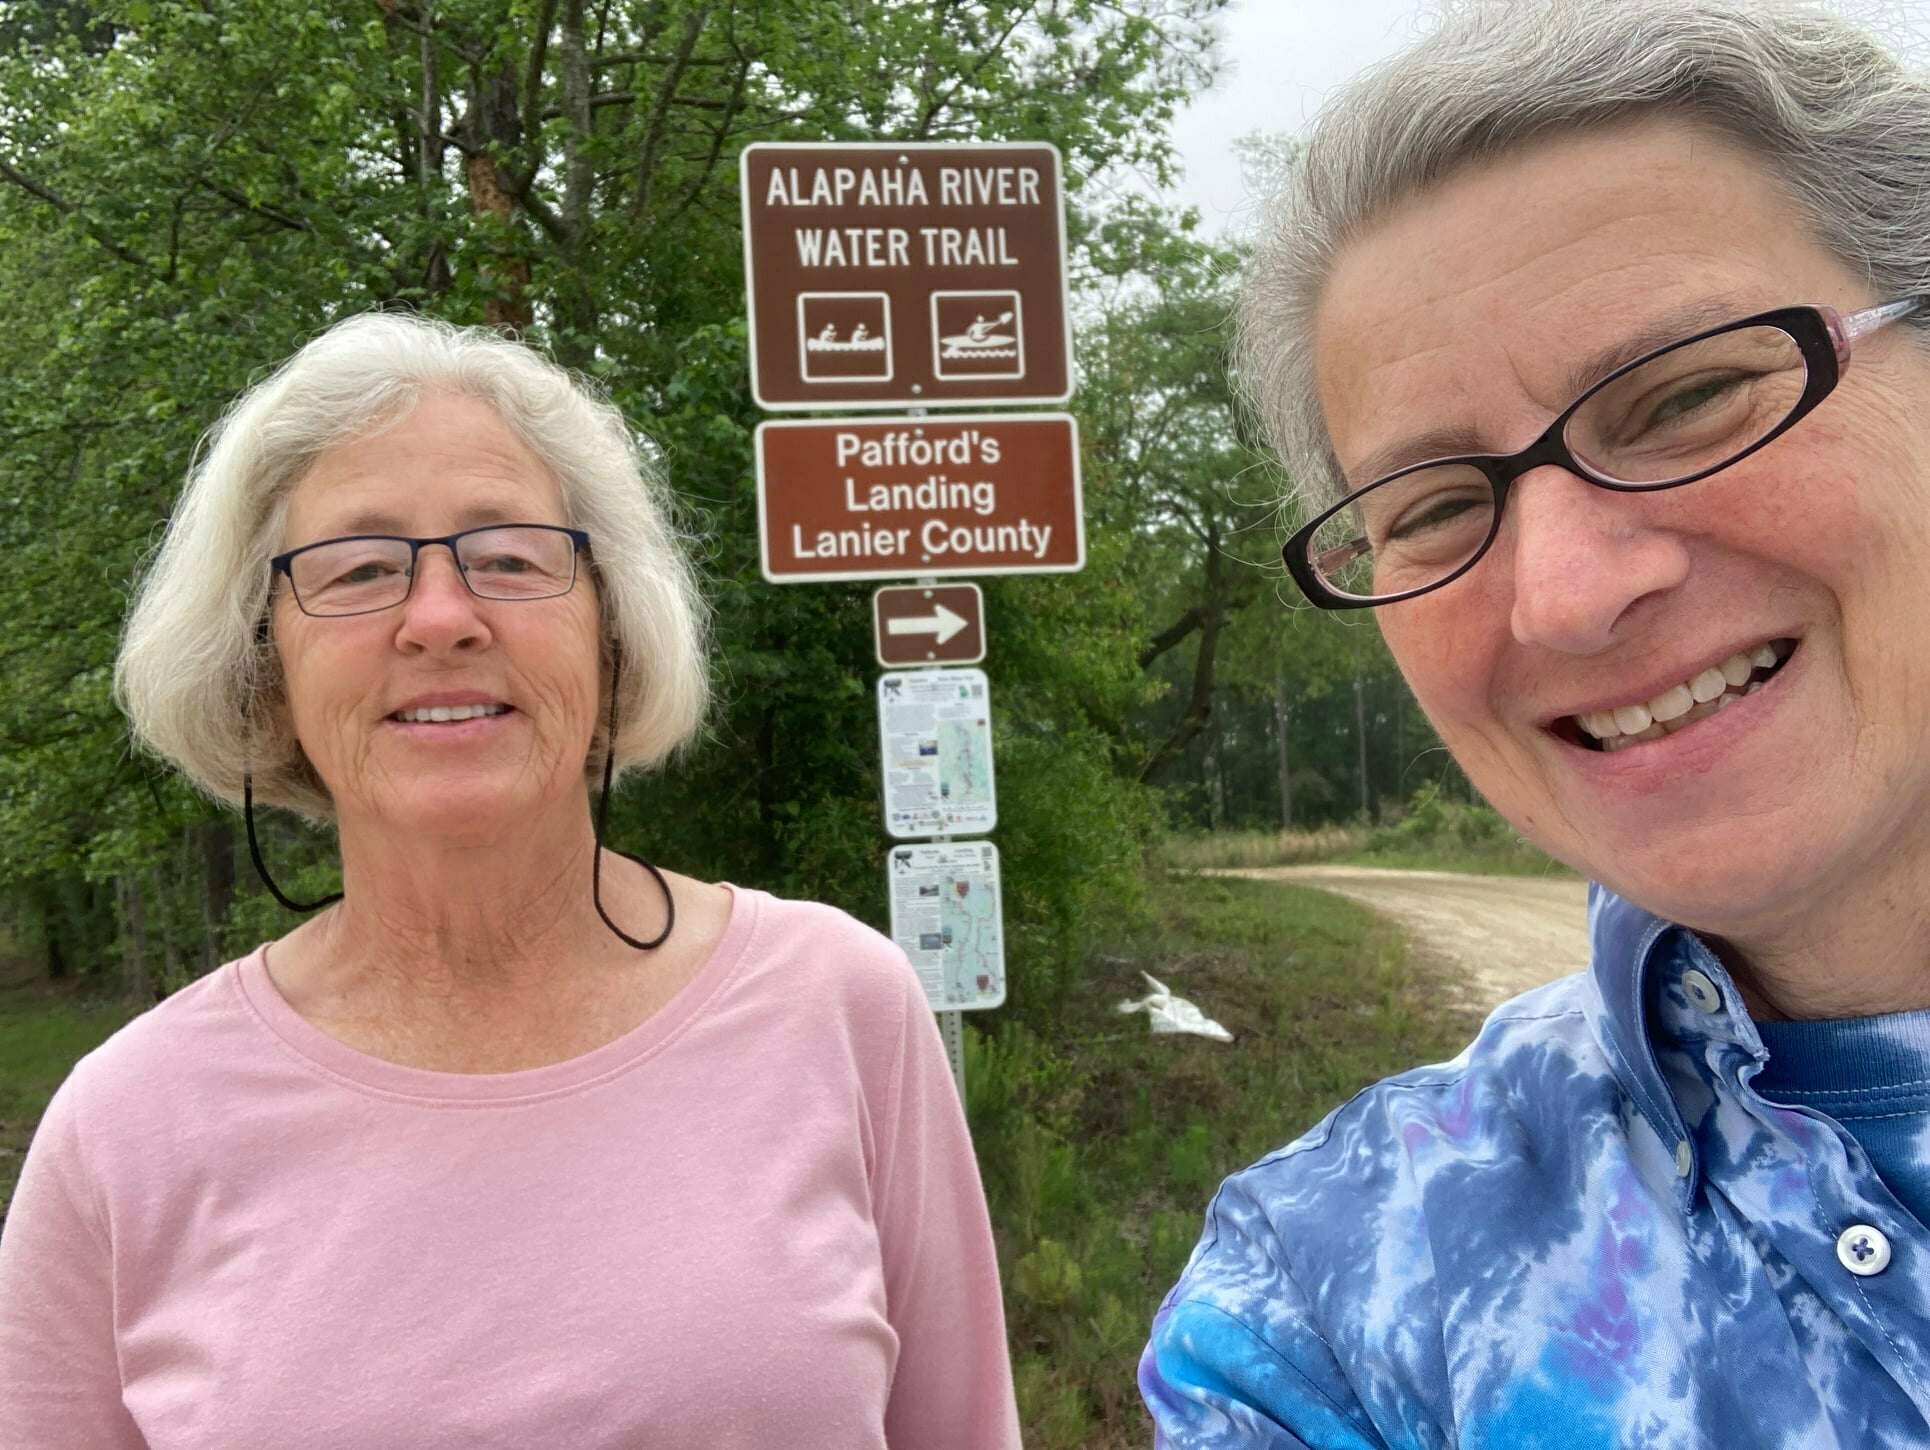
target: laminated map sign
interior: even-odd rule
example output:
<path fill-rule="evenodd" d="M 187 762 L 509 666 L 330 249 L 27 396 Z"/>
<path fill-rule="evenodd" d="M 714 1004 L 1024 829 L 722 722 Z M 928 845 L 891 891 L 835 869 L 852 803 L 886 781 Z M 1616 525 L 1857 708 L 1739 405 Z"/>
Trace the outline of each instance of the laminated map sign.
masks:
<path fill-rule="evenodd" d="M 921 979 L 930 1007 L 939 1012 L 998 1007 L 1006 998 L 998 851 L 990 842 L 975 842 L 894 846 L 889 852 L 887 868 L 892 937 L 906 953 Z"/>
<path fill-rule="evenodd" d="M 877 687 L 887 831 L 897 839 L 990 832 L 997 820 L 987 678 L 976 668 L 944 668 L 888 673 L 879 678 Z"/>

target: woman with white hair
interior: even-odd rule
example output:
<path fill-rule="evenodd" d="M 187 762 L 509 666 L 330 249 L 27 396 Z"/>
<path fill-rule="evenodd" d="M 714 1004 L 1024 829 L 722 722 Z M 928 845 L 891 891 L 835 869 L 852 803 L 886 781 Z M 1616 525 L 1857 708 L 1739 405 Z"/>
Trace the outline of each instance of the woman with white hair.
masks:
<path fill-rule="evenodd" d="M 340 323 L 237 402 L 198 463 L 131 612 L 116 674 L 138 739 L 250 817 L 256 797 L 336 825 L 344 887 L 325 912 L 171 997 L 82 1061 L 52 1101 L 29 1154 L 0 1249 L 0 1443 L 45 1449 L 296 1447 L 1015 1446 L 1017 1435 L 995 1260 L 971 1146 L 931 1013 L 902 953 L 840 912 L 687 878 L 605 849 L 589 785 L 662 760 L 697 728 L 705 700 L 702 608 L 660 496 L 619 413 L 523 346 L 490 334 L 385 314 Z"/>
<path fill-rule="evenodd" d="M 1930 87 L 1855 26 L 1810 6 L 1759 0 L 1543 0 L 1456 8 L 1407 53 L 1358 81 L 1323 113 L 1253 260 L 1243 315 L 1245 380 L 1302 495 L 1285 562 L 1315 606 L 1371 609 L 1419 702 L 1470 779 L 1520 832 L 1592 878 L 1590 968 L 1502 1005 L 1460 1057 L 1370 1086 L 1304 1136 L 1223 1184 L 1186 1272 L 1160 1309 L 1140 1377 L 1162 1444 L 1175 1447 L 1898 1447 L 1930 1444 L 1930 483 Z"/>

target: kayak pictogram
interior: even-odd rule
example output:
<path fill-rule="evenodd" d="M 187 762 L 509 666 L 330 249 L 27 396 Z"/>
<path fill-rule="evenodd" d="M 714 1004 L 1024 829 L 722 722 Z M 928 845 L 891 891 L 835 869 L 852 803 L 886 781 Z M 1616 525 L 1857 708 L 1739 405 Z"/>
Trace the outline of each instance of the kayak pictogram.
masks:
<path fill-rule="evenodd" d="M 1000 334 L 996 329 L 1011 324 L 1015 314 L 1009 310 L 1000 314 L 995 321 L 989 322 L 981 315 L 962 333 L 941 338 L 942 358 L 980 357 L 1017 358 L 1017 336 Z"/>
<path fill-rule="evenodd" d="M 941 380 L 1006 378 L 1013 379 L 1024 377 L 1024 328 L 1020 294 L 1014 290 L 993 291 L 937 291 L 931 294 L 934 374 Z"/>

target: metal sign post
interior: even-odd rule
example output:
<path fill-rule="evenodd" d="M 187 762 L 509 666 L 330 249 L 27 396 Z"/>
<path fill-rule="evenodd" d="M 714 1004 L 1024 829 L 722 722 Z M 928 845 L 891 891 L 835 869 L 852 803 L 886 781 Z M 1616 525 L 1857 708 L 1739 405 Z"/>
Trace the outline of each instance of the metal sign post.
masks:
<path fill-rule="evenodd" d="M 978 586 L 937 583 L 940 576 L 1076 572 L 1085 558 L 1077 428 L 1070 415 L 1039 412 L 928 416 L 926 409 L 1051 406 L 1069 399 L 1073 381 L 1061 157 L 1049 143 L 754 143 L 741 153 L 752 394 L 761 407 L 782 413 L 904 409 L 906 416 L 767 420 L 755 432 L 761 571 L 774 584 L 917 578 L 873 595 L 882 767 L 891 932 L 917 971 L 939 1026 L 962 1101 L 965 1093 L 962 1011 L 999 1006 L 1006 995 L 998 848 L 980 835 L 996 825 L 988 683 L 980 670 L 987 634 Z"/>
<path fill-rule="evenodd" d="M 961 1103 L 966 1102 L 965 1055 L 962 1012 L 954 1011 L 942 1011 L 936 1014 L 939 1027 L 953 1073 Z"/>

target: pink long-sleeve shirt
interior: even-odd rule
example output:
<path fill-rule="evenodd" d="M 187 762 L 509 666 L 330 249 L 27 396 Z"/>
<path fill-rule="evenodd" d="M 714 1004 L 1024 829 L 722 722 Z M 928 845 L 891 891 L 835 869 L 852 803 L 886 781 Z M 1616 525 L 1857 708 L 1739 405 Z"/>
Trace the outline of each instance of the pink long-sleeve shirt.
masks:
<path fill-rule="evenodd" d="M 707 964 L 671 1003 L 627 1035 L 576 1059 L 520 1073 L 464 1076 L 397 1066 L 352 1050 L 300 1018 L 272 987 L 261 949 L 174 995 L 81 1062 L 53 1100 L 30 1151 L 0 1247 L 0 1446 L 8 1450 L 325 1450 L 628 1450 L 643 1446 L 935 1450 L 1017 1446 L 1018 1434 L 991 1233 L 971 1147 L 931 1013 L 901 952 L 840 912 L 736 889 L 728 928 Z"/>

